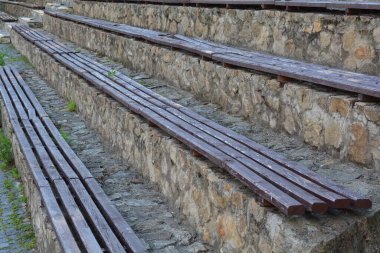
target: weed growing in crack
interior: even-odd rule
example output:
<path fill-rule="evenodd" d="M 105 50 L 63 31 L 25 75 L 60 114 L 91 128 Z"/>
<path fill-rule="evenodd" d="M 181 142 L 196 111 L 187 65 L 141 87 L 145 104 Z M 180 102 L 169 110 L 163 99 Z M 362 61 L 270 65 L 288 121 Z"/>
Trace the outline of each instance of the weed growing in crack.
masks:
<path fill-rule="evenodd" d="M 21 179 L 21 176 L 17 168 L 15 168 L 15 167 L 11 169 L 11 174 L 14 179 L 17 180 Z"/>
<path fill-rule="evenodd" d="M 4 53 L 0 52 L 0 66 L 5 66 L 5 59 L 4 59 L 7 55 Z"/>
<path fill-rule="evenodd" d="M 4 169 L 11 165 L 13 161 L 12 146 L 12 144 L 9 138 L 7 138 L 1 131 L 0 134 L 0 161 L 3 163 L 0 165 L 1 169 Z"/>
<path fill-rule="evenodd" d="M 109 76 L 107 77 L 114 78 L 116 74 L 116 70 L 115 69 L 111 69 L 108 73 L 107 75 Z"/>
<path fill-rule="evenodd" d="M 59 130 L 61 135 L 66 142 L 69 142 L 70 140 L 69 135 L 63 128 L 59 128 L 61 129 Z"/>
<path fill-rule="evenodd" d="M 69 101 L 67 105 L 67 108 L 69 112 L 75 112 L 77 110 L 77 106 L 75 102 L 76 101 L 70 100 Z"/>

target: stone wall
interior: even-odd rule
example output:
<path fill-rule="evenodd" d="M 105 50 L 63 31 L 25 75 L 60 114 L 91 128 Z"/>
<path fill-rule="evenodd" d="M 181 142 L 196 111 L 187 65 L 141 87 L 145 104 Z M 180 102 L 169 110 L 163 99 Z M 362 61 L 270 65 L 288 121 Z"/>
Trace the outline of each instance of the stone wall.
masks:
<path fill-rule="evenodd" d="M 122 159 L 138 169 L 142 174 L 156 185 L 176 208 L 186 216 L 202 236 L 204 241 L 219 248 L 221 252 L 347 252 L 354 250 L 369 252 L 378 250 L 377 238 L 380 234 L 378 225 L 370 226 L 368 224 L 379 224 L 380 213 L 374 210 L 364 215 L 358 215 L 352 212 L 343 213 L 338 216 L 325 214 L 320 221 L 317 216 L 310 215 L 289 218 L 272 209 L 260 207 L 253 194 L 223 171 L 206 161 L 193 156 L 190 151 L 177 141 L 169 137 L 157 128 L 149 126 L 147 122 L 95 88 L 61 65 L 12 30 L 11 35 L 12 41 L 16 48 L 29 59 L 39 73 L 56 89 L 59 94 L 67 99 L 73 99 L 77 105 L 78 111 L 86 120 L 92 128 L 96 129 Z"/>
<path fill-rule="evenodd" d="M 30 169 L 20 148 L 20 144 L 16 136 L 13 131 L 10 123 L 8 114 L 2 100 L 0 100 L 2 123 L 2 128 L 5 134 L 11 139 L 15 165 L 19 170 L 21 175 L 21 179 L 25 188 L 25 195 L 28 201 L 27 205 L 31 215 L 33 227 L 37 240 L 36 244 L 40 253 L 49 253 L 54 252 L 59 253 L 63 252 L 56 235 L 43 203 L 39 187 L 35 184 Z"/>
<path fill-rule="evenodd" d="M 16 17 L 29 17 L 33 16 L 33 9 L 26 7 L 14 4 L 4 3 L 5 2 L 0 2 L 0 10 L 12 15 Z"/>
<path fill-rule="evenodd" d="M 121 3 L 109 3 L 76 1 L 74 5 L 74 13 L 81 15 L 104 19 L 150 29 L 202 38 L 230 45 L 266 52 L 310 62 L 376 75 L 380 73 L 379 53 L 380 45 L 380 16 L 351 16 L 331 14 L 291 12 L 268 10 L 243 10 L 219 8 L 207 8 L 143 4 Z"/>
<path fill-rule="evenodd" d="M 338 157 L 361 163 L 373 168 L 380 169 L 380 105 L 375 103 L 367 103 L 359 102 L 353 97 L 335 92 L 323 92 L 320 87 L 304 84 L 289 82 L 281 84 L 273 77 L 243 70 L 226 68 L 213 62 L 207 61 L 175 51 L 104 32 L 91 28 L 45 15 L 44 22 L 45 29 L 79 45 L 106 55 L 125 64 L 130 68 L 160 77 L 176 86 L 194 93 L 204 100 L 210 101 L 221 106 L 225 110 L 235 114 L 240 114 L 252 121 L 261 120 L 267 123 L 270 127 L 281 129 L 292 135 L 299 135 L 309 144 L 318 148 L 326 150 Z"/>

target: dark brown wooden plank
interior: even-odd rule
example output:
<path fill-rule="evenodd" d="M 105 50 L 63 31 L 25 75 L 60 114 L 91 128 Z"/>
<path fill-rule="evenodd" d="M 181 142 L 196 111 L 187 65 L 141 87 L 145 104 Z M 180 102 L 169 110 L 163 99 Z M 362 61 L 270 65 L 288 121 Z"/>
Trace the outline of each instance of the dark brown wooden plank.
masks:
<path fill-rule="evenodd" d="M 127 249 L 131 252 L 140 253 L 147 252 L 147 250 L 140 240 L 136 235 L 132 229 L 106 195 L 103 190 L 100 186 L 98 182 L 93 178 L 89 178 L 84 181 L 85 186 L 92 197 L 95 201 L 98 207 L 109 222 L 110 225 L 115 232 L 118 237 Z"/>
<path fill-rule="evenodd" d="M 43 202 L 46 209 L 49 215 L 50 220 L 56 233 L 58 239 L 62 247 L 64 252 L 77 253 L 81 253 L 82 251 L 79 247 L 70 229 L 60 208 L 52 191 L 50 187 L 42 187 L 38 190 L 40 190 Z"/>
<path fill-rule="evenodd" d="M 38 157 L 40 161 L 50 180 L 52 181 L 61 179 L 61 177 L 52 161 L 51 160 L 44 146 L 39 138 L 39 137 L 31 124 L 28 120 L 22 120 L 22 121 L 25 131 L 30 139 L 32 145 L 35 150 Z"/>
<path fill-rule="evenodd" d="M 48 116 L 44 109 L 43 109 L 41 105 L 38 101 L 29 87 L 24 81 L 17 70 L 13 67 L 9 67 L 10 70 L 14 76 L 16 80 L 16 83 L 13 85 L 17 85 L 18 84 L 23 91 L 27 99 L 25 99 L 25 101 L 28 99 L 32 105 L 32 108 L 36 111 L 37 115 L 37 116 L 42 117 Z M 21 93 L 21 90 L 20 92 L 17 93 Z"/>
<path fill-rule="evenodd" d="M 103 216 L 99 210 L 91 197 L 79 179 L 70 179 L 69 182 L 72 189 L 80 204 L 81 208 L 87 217 L 89 217 L 89 221 L 97 235 L 101 238 L 103 244 L 104 244 L 108 251 L 113 252 L 125 252 L 125 250 L 112 230 L 106 220 Z"/>
<path fill-rule="evenodd" d="M 62 180 L 55 180 L 53 183 L 56 190 L 59 196 L 65 210 L 68 215 L 68 217 L 73 225 L 72 229 L 76 229 L 75 230 L 79 238 L 79 239 L 87 252 L 102 253 L 103 251 L 101 246 L 98 242 L 80 210 L 65 182 Z"/>
<path fill-rule="evenodd" d="M 41 122 L 40 119 L 36 118 L 31 121 L 35 129 L 38 133 L 49 155 L 56 165 L 57 165 L 61 172 L 63 177 L 67 179 L 76 179 L 80 178 L 78 176 L 57 147 L 51 138 Z"/>
<path fill-rule="evenodd" d="M 47 130 L 54 139 L 56 141 L 57 145 L 67 161 L 70 165 L 78 174 L 81 179 L 93 178 L 93 175 L 91 173 L 75 153 L 63 138 L 60 133 L 59 131 L 48 117 L 44 117 L 42 120 Z"/>

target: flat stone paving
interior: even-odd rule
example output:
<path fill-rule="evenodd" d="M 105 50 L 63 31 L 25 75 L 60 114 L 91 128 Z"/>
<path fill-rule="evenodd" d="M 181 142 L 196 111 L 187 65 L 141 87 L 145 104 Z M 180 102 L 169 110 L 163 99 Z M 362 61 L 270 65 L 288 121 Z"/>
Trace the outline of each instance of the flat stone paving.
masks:
<path fill-rule="evenodd" d="M 21 181 L 16 173 L 14 168 L 9 168 L 5 169 L 0 169 L 0 253 L 20 253 L 35 252 L 35 238 L 30 218 L 30 214 L 28 211 Z M 0 52 L 5 54 L 4 61 L 11 64 L 12 62 L 21 58 L 9 44 L 0 44 Z"/>

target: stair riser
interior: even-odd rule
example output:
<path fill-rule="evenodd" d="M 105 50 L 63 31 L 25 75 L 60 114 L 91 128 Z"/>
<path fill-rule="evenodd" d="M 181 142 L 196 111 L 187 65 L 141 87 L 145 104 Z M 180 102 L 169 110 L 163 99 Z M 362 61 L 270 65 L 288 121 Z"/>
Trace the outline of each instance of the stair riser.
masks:
<path fill-rule="evenodd" d="M 380 152 L 377 148 L 380 144 L 380 105 L 357 103 L 356 98 L 348 95 L 340 95 L 336 92 L 322 92 L 320 88 L 312 85 L 308 86 L 292 82 L 280 83 L 272 76 L 224 67 L 216 63 L 208 61 L 176 51 L 127 38 L 59 19 L 47 15 L 44 19 L 44 26 L 46 30 L 81 46 L 105 55 L 120 62 L 133 69 L 157 76 L 182 89 L 189 90 L 200 98 L 219 105 L 228 112 L 239 114 L 252 121 L 261 120 L 268 123 L 270 127 L 279 129 L 293 135 L 299 135 L 309 144 L 343 159 L 348 159 L 375 168 L 380 166 Z"/>

